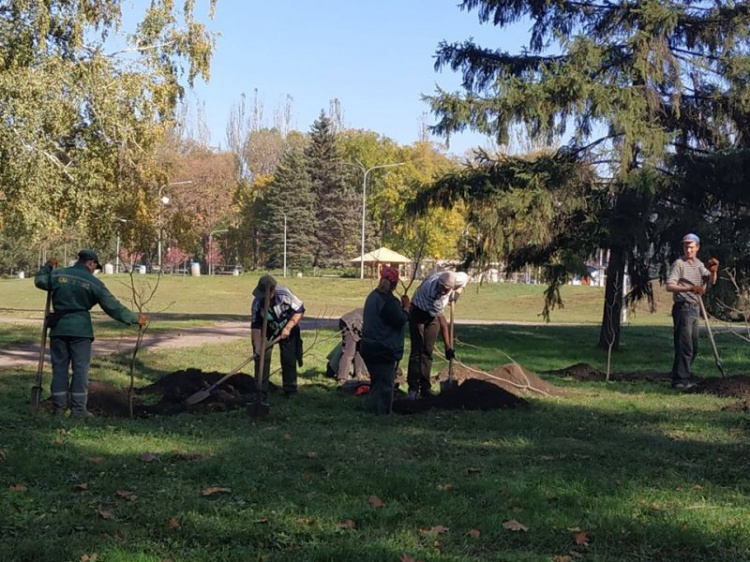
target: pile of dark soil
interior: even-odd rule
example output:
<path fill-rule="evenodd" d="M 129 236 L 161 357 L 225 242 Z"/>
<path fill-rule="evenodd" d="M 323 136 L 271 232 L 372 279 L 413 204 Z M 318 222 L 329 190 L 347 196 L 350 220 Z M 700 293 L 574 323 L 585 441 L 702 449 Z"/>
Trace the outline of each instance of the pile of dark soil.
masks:
<path fill-rule="evenodd" d="M 394 399 L 393 412 L 407 414 L 418 413 L 433 409 L 460 410 L 487 410 L 528 405 L 523 396 L 560 396 L 564 394 L 564 390 L 548 383 L 535 374 L 519 364 L 509 363 L 489 372 L 485 372 L 465 365 L 455 364 L 453 373 L 454 387 L 447 387 L 448 369 L 444 369 L 437 376 L 443 390 L 435 397 L 416 400 Z"/>
<path fill-rule="evenodd" d="M 412 414 L 424 412 L 433 409 L 458 410 L 488 410 L 521 406 L 527 404 L 526 400 L 511 393 L 490 382 L 474 379 L 467 379 L 453 388 L 445 390 L 430 398 L 421 398 L 417 400 L 410 400 L 402 397 L 393 401 L 393 413 Z"/>
<path fill-rule="evenodd" d="M 741 399 L 739 402 L 729 405 L 723 407 L 722 410 L 733 411 L 750 411 L 750 377 L 746 375 L 733 375 L 728 377 L 704 379 L 693 391 L 697 393 L 711 394 L 721 397 L 732 397 Z"/>
<path fill-rule="evenodd" d="M 547 382 L 518 363 L 509 363 L 491 371 L 486 372 L 463 365 L 458 364 L 454 365 L 454 380 L 460 383 L 469 380 L 481 380 L 495 385 L 513 394 L 520 395 L 537 395 L 560 396 L 564 394 L 564 389 L 555 386 Z M 442 382 L 448 380 L 448 367 L 437 374 L 437 379 Z"/>
<path fill-rule="evenodd" d="M 547 371 L 543 374 L 568 377 L 576 381 L 582 382 L 595 381 L 606 381 L 606 373 L 598 370 L 589 364 L 583 363 L 578 363 L 558 370 Z M 610 373 L 610 381 L 621 381 L 625 382 L 632 381 L 663 382 L 670 382 L 670 377 L 669 373 L 653 371 L 639 371 L 641 372 L 621 373 Z"/>
<path fill-rule="evenodd" d="M 145 417 L 153 415 L 171 415 L 184 412 L 199 413 L 221 412 L 244 407 L 257 398 L 257 387 L 253 376 L 243 374 L 235 375 L 213 390 L 209 397 L 197 404 L 188 407 L 183 402 L 191 395 L 207 388 L 225 375 L 223 373 L 202 371 L 197 369 L 188 369 L 170 373 L 148 386 L 135 389 L 133 401 L 133 412 L 136 417 Z M 126 389 L 117 388 L 99 381 L 90 381 L 88 404 L 89 411 L 99 416 L 129 417 L 128 393 Z M 153 396 L 158 398 L 155 403 L 146 396 Z"/>

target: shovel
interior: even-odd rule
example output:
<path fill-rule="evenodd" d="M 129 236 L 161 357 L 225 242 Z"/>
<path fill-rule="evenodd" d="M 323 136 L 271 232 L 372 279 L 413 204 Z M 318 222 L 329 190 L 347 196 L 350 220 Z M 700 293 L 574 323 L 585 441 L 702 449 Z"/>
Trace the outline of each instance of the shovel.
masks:
<path fill-rule="evenodd" d="M 199 403 L 208 398 L 215 389 L 227 380 L 236 374 L 247 365 L 254 360 L 254 357 L 250 357 L 244 361 L 227 374 L 217 381 L 205 389 L 197 392 L 189 396 L 183 403 L 186 406 L 191 406 Z M 271 346 L 277 342 L 280 338 L 275 338 L 269 345 Z"/>
<path fill-rule="evenodd" d="M 712 332 L 707 313 L 702 297 L 699 296 L 699 302 L 702 315 L 705 321 L 706 326 L 714 357 L 716 365 L 720 372 L 722 377 L 727 376 L 721 362 Z"/>
<path fill-rule="evenodd" d="M 30 403 L 32 411 L 36 413 L 40 410 L 41 402 L 43 368 L 45 355 L 47 335 L 48 319 L 50 311 L 51 301 L 51 292 L 48 290 L 46 300 L 43 323 L 41 345 L 36 376 L 34 386 L 32 386 Z"/>
<path fill-rule="evenodd" d="M 454 379 L 454 359 L 449 359 L 448 377 L 447 381 L 441 381 L 441 392 L 449 391 L 457 387 L 457 383 Z M 450 317 L 449 334 L 452 347 L 454 344 L 454 301 L 450 301 Z"/>

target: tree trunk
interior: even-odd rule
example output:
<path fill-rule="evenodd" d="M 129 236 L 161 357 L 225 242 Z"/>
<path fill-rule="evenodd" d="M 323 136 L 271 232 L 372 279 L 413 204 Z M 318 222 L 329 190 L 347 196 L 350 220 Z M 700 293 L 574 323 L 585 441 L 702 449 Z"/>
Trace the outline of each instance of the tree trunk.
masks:
<path fill-rule="evenodd" d="M 605 300 L 603 311 L 603 316 L 598 347 L 604 349 L 618 350 L 619 346 L 622 308 L 623 304 L 623 287 L 625 268 L 625 248 L 611 248 L 610 255 L 606 273 Z"/>

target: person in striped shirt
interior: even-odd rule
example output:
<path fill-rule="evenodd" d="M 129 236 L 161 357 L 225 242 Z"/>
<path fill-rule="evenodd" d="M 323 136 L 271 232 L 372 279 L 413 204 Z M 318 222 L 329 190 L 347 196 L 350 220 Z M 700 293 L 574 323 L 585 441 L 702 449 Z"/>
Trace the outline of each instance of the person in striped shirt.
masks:
<path fill-rule="evenodd" d="M 673 294 L 673 303 L 672 314 L 674 326 L 674 360 L 671 374 L 673 388 L 680 390 L 688 390 L 696 385 L 691 379 L 690 369 L 698 351 L 698 326 L 701 314 L 700 303 L 709 282 L 712 286 L 716 283 L 719 261 L 715 258 L 711 258 L 708 263 L 708 268 L 696 257 L 700 247 L 700 237 L 691 233 L 682 238 L 683 255 L 673 263 L 666 284 L 666 290 Z"/>
<path fill-rule="evenodd" d="M 432 397 L 430 379 L 434 347 L 440 331 L 445 345 L 445 355 L 448 360 L 455 358 L 455 354 L 443 308 L 452 300 L 456 300 L 468 281 L 468 276 L 450 271 L 444 271 L 427 277 L 416 291 L 411 302 L 410 315 L 410 334 L 411 348 L 408 365 L 407 380 L 409 391 L 409 398 L 416 399 L 418 395 L 422 397 Z"/>
<path fill-rule="evenodd" d="M 292 293 L 287 287 L 278 285 L 274 277 L 268 274 L 262 276 L 253 292 L 253 299 L 251 313 L 251 330 L 253 350 L 256 357 L 260 352 L 262 340 L 263 310 L 266 292 L 268 291 L 270 299 L 267 315 L 267 332 L 266 336 L 268 343 L 279 337 L 280 359 L 282 370 L 282 379 L 284 396 L 293 397 L 297 395 L 297 365 L 302 366 L 302 342 L 299 324 L 305 312 L 303 302 Z M 261 395 L 264 401 L 268 394 L 270 367 L 273 346 L 267 345 L 265 351 L 264 367 L 261 382 Z M 256 374 L 260 363 L 256 360 L 255 364 Z"/>

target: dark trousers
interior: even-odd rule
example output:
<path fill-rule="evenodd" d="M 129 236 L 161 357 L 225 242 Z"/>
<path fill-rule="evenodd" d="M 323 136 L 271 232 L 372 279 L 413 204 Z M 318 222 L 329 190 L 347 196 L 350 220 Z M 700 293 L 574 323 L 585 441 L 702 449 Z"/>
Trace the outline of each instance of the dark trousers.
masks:
<path fill-rule="evenodd" d="M 282 378 L 283 390 L 286 395 L 296 394 L 297 390 L 297 364 L 298 358 L 301 358 L 302 342 L 299 326 L 295 326 L 291 331 L 290 335 L 287 339 L 281 340 L 278 342 L 282 372 Z M 270 366 L 272 358 L 273 346 L 269 347 L 267 346 L 264 363 L 264 370 L 261 385 L 261 391 L 263 395 L 267 395 L 269 386 Z M 256 381 L 259 366 L 256 361 L 255 366 Z"/>
<path fill-rule="evenodd" d="M 424 393 L 430 390 L 431 384 L 430 380 L 434 348 L 439 332 L 439 320 L 418 308 L 412 306 L 409 320 L 411 347 L 408 366 L 407 379 L 409 390 Z"/>
<path fill-rule="evenodd" d="M 370 389 L 367 400 L 368 409 L 377 415 L 390 415 L 392 407 L 397 361 L 383 362 L 378 362 L 366 361 L 366 365 L 371 377 L 371 382 Z"/>
<path fill-rule="evenodd" d="M 699 305 L 695 305 L 687 303 L 674 303 L 672 313 L 674 328 L 674 360 L 672 370 L 672 378 L 674 382 L 687 381 L 691 377 L 690 368 L 698 352 L 698 342 L 700 311 Z"/>
<path fill-rule="evenodd" d="M 89 370 L 92 342 L 91 338 L 81 338 L 69 336 L 50 337 L 50 344 L 52 371 L 51 393 L 54 407 L 59 410 L 64 410 L 68 408 L 68 397 L 70 397 L 70 407 L 75 414 L 83 414 L 87 413 L 87 402 L 89 382 Z M 69 369 L 72 365 L 72 379 L 69 384 Z"/>
<path fill-rule="evenodd" d="M 354 364 L 354 374 L 357 378 L 365 372 L 364 362 L 358 351 L 358 344 L 359 338 L 347 327 L 346 323 L 340 320 L 339 327 L 342 333 L 342 355 L 339 362 L 339 366 L 337 376 L 338 382 L 344 382 L 348 380 L 351 365 Z"/>

